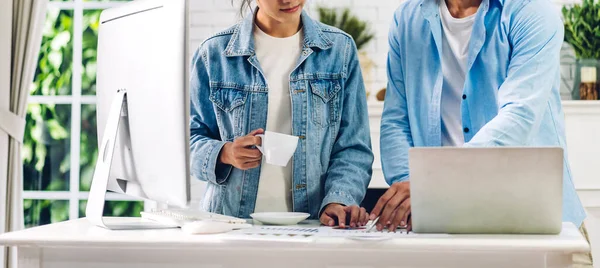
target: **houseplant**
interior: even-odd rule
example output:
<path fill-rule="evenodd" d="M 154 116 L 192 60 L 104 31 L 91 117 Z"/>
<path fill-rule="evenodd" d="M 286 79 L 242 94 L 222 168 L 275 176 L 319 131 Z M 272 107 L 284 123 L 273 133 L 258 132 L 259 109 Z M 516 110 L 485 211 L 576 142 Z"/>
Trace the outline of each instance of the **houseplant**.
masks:
<path fill-rule="evenodd" d="M 598 99 L 599 84 L 597 80 L 600 76 L 600 0 L 582 0 L 582 4 L 576 4 L 569 7 L 563 7 L 562 11 L 565 28 L 565 41 L 571 45 L 575 51 L 576 59 L 575 80 L 573 92 L 573 99 Z"/>
<path fill-rule="evenodd" d="M 369 81 L 373 81 L 373 68 L 375 67 L 375 63 L 369 58 L 364 50 L 366 46 L 375 36 L 369 29 L 367 22 L 359 19 L 359 18 L 352 14 L 349 8 L 345 8 L 339 14 L 338 9 L 332 8 L 318 7 L 319 18 L 322 23 L 335 27 L 349 34 L 355 41 L 359 54 L 359 60 L 363 74 L 364 79 L 368 85 Z M 367 84 L 367 94 L 370 95 L 370 89 Z"/>

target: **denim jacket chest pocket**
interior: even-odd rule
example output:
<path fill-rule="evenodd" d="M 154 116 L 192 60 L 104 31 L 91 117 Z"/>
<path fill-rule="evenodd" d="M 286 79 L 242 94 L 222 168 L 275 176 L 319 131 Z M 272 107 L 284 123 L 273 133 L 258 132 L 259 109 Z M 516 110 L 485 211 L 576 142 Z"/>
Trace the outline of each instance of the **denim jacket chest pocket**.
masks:
<path fill-rule="evenodd" d="M 339 79 L 314 79 L 309 81 L 309 85 L 311 90 L 311 94 L 312 110 L 311 110 L 313 122 L 318 126 L 325 127 L 332 125 L 340 121 L 340 98 L 341 84 Z"/>
<path fill-rule="evenodd" d="M 215 112 L 220 131 L 220 134 L 223 140 L 231 141 L 236 137 L 243 136 L 242 130 L 244 129 L 246 113 L 245 105 L 247 101 L 249 92 L 241 88 L 233 87 L 226 87 L 222 85 L 211 85 L 210 100 L 216 107 Z"/>

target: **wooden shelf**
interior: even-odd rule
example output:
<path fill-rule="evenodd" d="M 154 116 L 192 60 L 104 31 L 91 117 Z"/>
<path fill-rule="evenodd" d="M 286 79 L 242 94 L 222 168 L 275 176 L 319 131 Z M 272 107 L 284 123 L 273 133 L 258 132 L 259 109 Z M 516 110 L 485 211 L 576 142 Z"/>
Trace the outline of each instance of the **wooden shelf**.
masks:
<path fill-rule="evenodd" d="M 600 100 L 562 100 L 563 106 L 567 105 L 574 106 L 600 106 Z"/>
<path fill-rule="evenodd" d="M 600 115 L 600 101 L 593 101 L 573 100 L 567 101 L 562 101 L 562 103 L 565 115 L 582 114 L 596 115 Z"/>

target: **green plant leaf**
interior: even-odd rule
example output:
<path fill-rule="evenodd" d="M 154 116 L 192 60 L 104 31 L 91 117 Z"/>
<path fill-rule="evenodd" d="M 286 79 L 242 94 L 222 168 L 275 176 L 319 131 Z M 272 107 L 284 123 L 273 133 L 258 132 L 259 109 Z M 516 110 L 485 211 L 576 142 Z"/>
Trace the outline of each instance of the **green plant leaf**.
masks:
<path fill-rule="evenodd" d="M 67 156 L 63 158 L 61 162 L 59 167 L 59 171 L 62 173 L 67 173 L 70 169 L 70 153 L 67 153 Z"/>
<path fill-rule="evenodd" d="M 128 202 L 126 201 L 116 201 L 115 203 L 114 201 L 114 206 L 112 207 L 112 211 L 114 216 L 120 216 L 124 215 L 128 208 Z"/>
<path fill-rule="evenodd" d="M 87 63 L 84 69 L 85 71 L 86 76 L 91 80 L 95 80 L 96 78 L 97 69 L 97 65 L 95 61 L 91 61 Z"/>
<path fill-rule="evenodd" d="M 29 199 L 24 199 L 23 201 L 23 205 L 25 210 L 30 209 L 33 205 L 33 200 Z"/>
<path fill-rule="evenodd" d="M 41 172 L 45 164 L 45 163 L 47 152 L 46 146 L 40 143 L 37 143 L 35 147 L 35 153 L 37 160 L 37 161 L 35 164 L 35 169 L 40 172 Z"/>
<path fill-rule="evenodd" d="M 51 51 L 48 56 L 48 61 L 51 65 L 53 68 L 58 69 L 62 64 L 63 60 L 63 56 L 62 51 L 58 50 L 54 50 L 56 51 Z"/>
<path fill-rule="evenodd" d="M 575 51 L 576 57 L 580 59 L 585 58 L 600 58 L 600 1 L 592 0 L 585 0 L 580 4 L 576 4 L 569 7 L 566 6 L 562 8 L 563 19 L 565 28 L 565 41 L 571 45 Z"/>
<path fill-rule="evenodd" d="M 51 37 L 55 36 L 55 24 L 57 20 L 60 13 L 60 9 L 56 8 L 48 8 L 46 15 L 46 21 L 44 25 L 43 32 L 43 36 L 50 37 Z"/>
<path fill-rule="evenodd" d="M 60 191 L 66 188 L 65 181 L 60 178 L 55 178 L 46 186 L 45 190 L 48 191 Z"/>
<path fill-rule="evenodd" d="M 131 205 L 133 205 L 132 211 L 130 216 L 137 217 L 139 217 L 144 208 L 144 203 L 142 202 L 135 202 Z"/>
<path fill-rule="evenodd" d="M 351 36 L 354 40 L 356 44 L 358 50 L 360 50 L 366 46 L 375 36 L 372 32 L 369 31 L 367 22 L 361 20 L 356 16 L 351 13 L 350 9 L 346 8 L 342 11 L 341 16 L 338 15 L 337 9 L 321 7 L 317 8 L 320 17 L 320 21 L 325 24 L 335 27 L 345 32 Z"/>
<path fill-rule="evenodd" d="M 70 135 L 67 131 L 57 120 L 53 119 L 50 119 L 46 121 L 47 127 L 50 133 L 50 136 L 55 140 L 60 140 L 65 139 Z"/>
<path fill-rule="evenodd" d="M 54 51 L 59 50 L 67 46 L 67 45 L 71 39 L 71 33 L 68 31 L 64 31 L 60 33 L 55 37 L 54 37 L 51 43 L 51 49 Z"/>
<path fill-rule="evenodd" d="M 68 202 L 60 201 L 54 201 L 50 206 L 51 218 L 51 222 L 53 223 L 60 222 L 68 220 L 69 216 L 69 206 Z"/>
<path fill-rule="evenodd" d="M 33 151 L 32 144 L 30 143 L 24 143 L 22 147 L 22 157 L 23 161 L 27 162 L 31 162 L 33 158 Z"/>

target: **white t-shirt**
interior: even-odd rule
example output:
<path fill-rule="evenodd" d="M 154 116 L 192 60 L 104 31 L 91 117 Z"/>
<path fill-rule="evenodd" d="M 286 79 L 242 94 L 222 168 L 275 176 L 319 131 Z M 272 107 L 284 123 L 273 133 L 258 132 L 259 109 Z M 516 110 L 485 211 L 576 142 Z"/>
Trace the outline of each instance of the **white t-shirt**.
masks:
<path fill-rule="evenodd" d="M 259 27 L 255 25 L 254 32 L 256 55 L 267 81 L 268 91 L 268 109 L 266 130 L 291 135 L 292 133 L 292 110 L 290 90 L 290 75 L 296 66 L 301 54 L 303 38 L 303 30 L 290 37 L 284 38 L 278 38 L 270 36 L 262 31 Z M 285 168 L 268 164 L 263 159 L 255 208 L 255 212 L 289 212 L 293 210 L 292 199 L 292 159 Z"/>
<path fill-rule="evenodd" d="M 463 92 L 467 70 L 467 61 L 469 50 L 469 44 L 476 14 L 463 18 L 458 19 L 453 17 L 449 11 L 445 0 L 439 0 L 440 4 L 440 15 L 443 29 L 442 60 L 443 81 L 441 105 L 442 137 L 442 146 L 461 146 L 465 144 L 462 122 L 461 104 L 463 96 Z"/>

